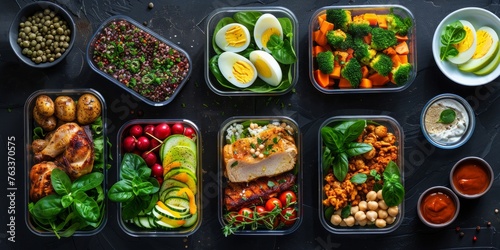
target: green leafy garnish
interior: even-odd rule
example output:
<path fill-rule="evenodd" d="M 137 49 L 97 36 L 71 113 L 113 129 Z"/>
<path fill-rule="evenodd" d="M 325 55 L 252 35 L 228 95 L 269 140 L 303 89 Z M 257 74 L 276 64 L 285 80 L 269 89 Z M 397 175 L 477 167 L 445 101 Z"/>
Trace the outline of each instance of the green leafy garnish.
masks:
<path fill-rule="evenodd" d="M 384 183 L 382 189 L 382 195 L 384 200 L 389 207 L 398 205 L 404 200 L 405 192 L 404 188 L 400 180 L 400 174 L 398 166 L 391 160 L 386 167 L 383 174 Z"/>
<path fill-rule="evenodd" d="M 456 116 L 456 112 L 452 109 L 446 109 L 441 112 L 439 120 L 437 121 L 438 123 L 449 124 L 453 122 L 455 120 Z"/>
<path fill-rule="evenodd" d="M 441 36 L 440 40 L 442 45 L 440 48 L 440 57 L 442 61 L 449 57 L 454 57 L 458 55 L 458 50 L 452 45 L 459 43 L 464 39 L 466 35 L 466 31 L 460 21 L 456 21 L 447 25 Z"/>

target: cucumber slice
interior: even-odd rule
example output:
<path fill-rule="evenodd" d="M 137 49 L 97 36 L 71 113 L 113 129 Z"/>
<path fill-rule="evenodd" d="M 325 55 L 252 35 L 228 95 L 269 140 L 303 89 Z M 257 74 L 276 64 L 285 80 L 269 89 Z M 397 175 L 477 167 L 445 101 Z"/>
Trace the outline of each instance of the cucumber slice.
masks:
<path fill-rule="evenodd" d="M 164 180 L 160 188 L 160 194 L 164 191 L 172 187 L 178 187 L 182 188 L 183 187 L 187 187 L 187 184 L 184 183 L 180 181 L 172 179 L 168 179 Z"/>
<path fill-rule="evenodd" d="M 188 218 L 192 216 L 190 213 L 184 214 L 174 211 L 171 209 L 167 207 L 166 208 L 166 209 L 161 207 L 158 205 L 156 205 L 154 209 L 157 213 L 164 217 L 175 220 L 183 220 Z"/>
<path fill-rule="evenodd" d="M 164 157 L 165 155 L 172 147 L 177 146 L 185 146 L 190 148 L 192 152 L 197 153 L 197 146 L 195 142 L 191 139 L 190 138 L 180 134 L 176 134 L 168 137 L 161 147 L 160 150 L 160 159 L 163 164 Z"/>
<path fill-rule="evenodd" d="M 190 227 L 192 226 L 197 222 L 198 218 L 198 213 L 194 213 L 196 214 L 193 214 L 190 218 L 186 219 L 186 221 L 184 225 L 182 226 L 185 227 Z"/>
<path fill-rule="evenodd" d="M 187 194 L 183 193 L 183 194 L 179 196 L 178 193 L 181 188 L 179 187 L 172 187 L 168 189 L 161 193 L 161 199 L 165 204 L 165 200 L 170 197 L 178 197 L 188 199 L 188 198 Z"/>
<path fill-rule="evenodd" d="M 178 212 L 182 214 L 189 213 L 189 200 L 184 198 L 176 197 L 170 196 L 172 197 L 168 197 L 165 201 L 165 205 L 174 211 Z"/>

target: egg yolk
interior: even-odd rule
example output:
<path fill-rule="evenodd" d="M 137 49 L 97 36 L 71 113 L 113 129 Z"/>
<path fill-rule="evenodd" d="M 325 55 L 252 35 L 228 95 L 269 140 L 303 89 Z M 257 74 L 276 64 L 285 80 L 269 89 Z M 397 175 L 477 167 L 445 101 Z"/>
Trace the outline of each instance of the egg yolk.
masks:
<path fill-rule="evenodd" d="M 456 49 L 460 52 L 463 52 L 469 49 L 472 45 L 474 41 L 474 34 L 473 36 L 472 31 L 469 27 L 465 26 L 463 27 L 466 32 L 465 38 L 460 42 L 459 43 L 454 45 Z"/>
<path fill-rule="evenodd" d="M 476 34 L 477 38 L 477 45 L 476 49 L 472 58 L 476 59 L 481 58 L 486 54 L 493 45 L 493 39 L 489 33 L 487 31 L 483 30 L 479 30 Z"/>
<path fill-rule="evenodd" d="M 280 36 L 280 33 L 278 29 L 276 28 L 268 28 L 262 33 L 261 42 L 263 46 L 267 48 L 267 44 L 270 39 L 270 37 L 274 34 Z"/>
<path fill-rule="evenodd" d="M 242 61 L 238 61 L 233 64 L 232 71 L 233 75 L 237 81 L 241 83 L 248 84 L 253 79 L 254 73 L 250 64 L 247 63 Z"/>
<path fill-rule="evenodd" d="M 254 65 L 258 72 L 262 77 L 268 78 L 272 76 L 272 72 L 268 65 L 265 61 L 260 58 L 258 58 L 254 63 Z"/>
<path fill-rule="evenodd" d="M 239 26 L 234 26 L 230 28 L 225 32 L 225 39 L 229 46 L 236 47 L 240 47 L 246 44 L 247 38 L 243 29 Z"/>

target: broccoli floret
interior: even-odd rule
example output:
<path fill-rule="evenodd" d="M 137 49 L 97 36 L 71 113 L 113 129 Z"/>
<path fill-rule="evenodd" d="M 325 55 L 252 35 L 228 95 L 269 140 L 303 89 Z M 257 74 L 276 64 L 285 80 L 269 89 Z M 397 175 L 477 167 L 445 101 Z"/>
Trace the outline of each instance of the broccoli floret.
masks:
<path fill-rule="evenodd" d="M 412 65 L 409 63 L 403 63 L 398 66 L 392 69 L 391 74 L 392 72 L 392 82 L 399 86 L 401 86 L 405 84 L 408 80 L 410 76 L 412 68 Z"/>
<path fill-rule="evenodd" d="M 350 83 L 353 88 L 357 88 L 359 85 L 361 81 L 362 76 L 361 67 L 360 63 L 355 58 L 351 58 L 350 60 L 345 63 L 341 70 L 341 76 L 350 82 Z"/>
<path fill-rule="evenodd" d="M 386 76 L 390 73 L 393 67 L 393 63 L 390 57 L 387 55 L 383 53 L 377 53 L 375 57 L 371 60 L 369 65 L 372 68 L 381 75 Z"/>
<path fill-rule="evenodd" d="M 340 29 L 336 29 L 327 32 L 326 36 L 328 44 L 333 48 L 337 49 L 341 47 L 341 45 L 345 42 L 347 38 L 347 34 L 345 32 Z"/>
<path fill-rule="evenodd" d="M 353 40 L 353 45 L 352 47 L 354 51 L 354 57 L 360 62 L 366 65 L 368 65 L 372 58 L 376 55 L 377 51 L 373 49 L 371 49 L 369 45 L 364 42 L 362 38 L 356 37 Z"/>
<path fill-rule="evenodd" d="M 326 12 L 326 20 L 329 22 L 333 23 L 336 29 L 340 29 L 346 32 L 348 28 L 349 24 L 352 20 L 352 16 L 350 11 L 349 10 L 341 9 L 328 9 Z"/>
<path fill-rule="evenodd" d="M 318 66 L 318 68 L 321 72 L 325 74 L 331 74 L 329 73 L 333 72 L 334 62 L 334 56 L 332 52 L 330 51 L 319 52 L 316 58 Z"/>
<path fill-rule="evenodd" d="M 353 47 L 353 38 L 351 34 L 347 33 L 346 34 L 346 38 L 344 42 L 340 44 L 339 49 L 342 50 L 346 50 Z"/>
<path fill-rule="evenodd" d="M 374 27 L 371 32 L 372 36 L 371 47 L 376 50 L 380 51 L 397 44 L 397 39 L 394 32 L 392 31 L 377 27 Z"/>
<path fill-rule="evenodd" d="M 388 14 L 386 19 L 387 21 L 387 25 L 388 25 L 387 29 L 392 31 L 402 36 L 408 35 L 407 34 L 409 30 L 412 26 L 412 21 L 409 17 L 405 18 L 403 18 L 400 16 L 393 13 L 389 13 L 391 14 Z"/>
<path fill-rule="evenodd" d="M 370 25 L 369 21 L 366 20 L 361 18 L 356 18 L 358 19 L 354 19 L 353 22 L 350 23 L 348 27 L 348 32 L 354 36 L 355 37 L 360 37 L 368 35 L 371 32 L 372 28 Z"/>

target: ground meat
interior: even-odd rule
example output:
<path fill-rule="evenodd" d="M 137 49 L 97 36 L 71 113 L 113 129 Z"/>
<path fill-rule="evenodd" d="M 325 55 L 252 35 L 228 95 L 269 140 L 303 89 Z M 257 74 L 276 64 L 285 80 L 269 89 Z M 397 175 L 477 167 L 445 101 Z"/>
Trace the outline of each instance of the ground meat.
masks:
<path fill-rule="evenodd" d="M 96 37 L 92 45 L 94 49 L 92 57 L 93 61 L 98 68 L 111 76 L 143 96 L 155 102 L 161 102 L 166 100 L 171 97 L 178 87 L 188 75 L 190 64 L 188 57 L 183 53 L 160 40 L 128 21 L 124 20 L 117 20 L 109 23 Z"/>

